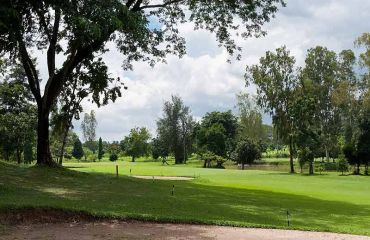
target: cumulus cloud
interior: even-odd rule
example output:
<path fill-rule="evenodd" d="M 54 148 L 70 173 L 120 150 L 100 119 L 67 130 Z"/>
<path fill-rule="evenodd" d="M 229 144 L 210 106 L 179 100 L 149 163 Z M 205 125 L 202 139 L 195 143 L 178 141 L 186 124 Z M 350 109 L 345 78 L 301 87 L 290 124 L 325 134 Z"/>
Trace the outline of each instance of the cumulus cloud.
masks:
<path fill-rule="evenodd" d="M 253 86 L 246 89 L 244 79 L 245 66 L 256 63 L 265 52 L 286 45 L 297 59 L 298 65 L 303 63 L 307 49 L 318 45 L 322 45 L 336 51 L 353 47 L 353 40 L 363 32 L 368 31 L 367 20 L 370 16 L 370 12 L 366 10 L 370 8 L 370 1 L 362 0 L 288 0 L 286 8 L 282 9 L 270 23 L 266 24 L 264 28 L 269 33 L 265 38 L 243 40 L 237 39 L 239 44 L 243 47 L 243 57 L 241 61 L 235 61 L 230 64 L 226 62 L 229 56 L 223 49 L 219 48 L 214 36 L 210 33 L 203 31 L 194 31 L 191 24 L 183 25 L 180 29 L 187 42 L 187 48 L 188 54 L 181 59 L 170 56 L 166 64 L 158 64 L 154 69 L 143 63 L 135 63 L 133 72 L 124 72 L 121 67 L 122 61 L 122 56 L 112 48 L 104 57 L 110 69 L 112 76 L 121 76 L 129 88 L 120 99 L 113 103 L 98 109 L 87 103 L 83 104 L 86 111 L 95 110 L 97 115 L 98 123 L 97 135 L 106 140 L 120 140 L 127 134 L 131 128 L 138 126 L 146 126 L 155 135 L 156 121 L 160 116 L 163 102 L 169 99 L 173 93 L 181 96 L 185 102 L 192 110 L 194 116 L 198 119 L 209 111 L 233 109 L 236 102 L 235 95 L 241 91 L 255 92 Z M 75 122 L 76 130 L 80 134 L 79 122 Z M 269 118 L 265 115 L 264 120 L 269 123 Z"/>

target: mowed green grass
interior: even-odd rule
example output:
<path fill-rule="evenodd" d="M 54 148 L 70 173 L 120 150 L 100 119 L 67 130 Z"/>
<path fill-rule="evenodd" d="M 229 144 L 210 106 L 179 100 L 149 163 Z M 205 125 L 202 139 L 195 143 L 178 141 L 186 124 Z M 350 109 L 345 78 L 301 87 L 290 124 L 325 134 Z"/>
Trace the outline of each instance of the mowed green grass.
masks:
<path fill-rule="evenodd" d="M 203 169 L 198 167 L 202 164 L 193 162 L 186 166 L 163 166 L 158 162 L 143 162 L 133 163 L 120 161 L 116 163 L 105 162 L 97 163 L 66 163 L 67 169 L 50 169 L 33 167 L 29 168 L 0 163 L 0 209 L 32 207 L 48 207 L 82 211 L 99 216 L 170 222 L 182 222 L 216 224 L 253 227 L 287 228 L 286 211 L 291 213 L 291 229 L 297 229 L 327 231 L 366 235 L 370 236 L 370 177 L 358 176 L 341 176 L 337 173 L 310 176 L 297 174 L 293 175 L 276 171 Z M 196 177 L 191 181 L 180 181 L 146 180 L 130 177 L 130 168 L 131 175 L 166 176 L 185 176 Z M 119 166 L 119 178 L 115 177 L 115 165 Z M 171 189 L 175 184 L 175 194 L 171 197 Z"/>

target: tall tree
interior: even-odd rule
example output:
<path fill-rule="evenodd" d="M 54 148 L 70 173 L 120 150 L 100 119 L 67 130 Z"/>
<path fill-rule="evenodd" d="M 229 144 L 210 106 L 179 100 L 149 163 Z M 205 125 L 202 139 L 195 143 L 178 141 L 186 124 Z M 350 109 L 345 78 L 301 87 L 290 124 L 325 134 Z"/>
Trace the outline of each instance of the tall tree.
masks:
<path fill-rule="evenodd" d="M 144 127 L 142 128 L 135 128 L 131 129 L 129 136 L 126 137 L 124 141 L 126 144 L 126 153 L 131 156 L 132 156 L 132 162 L 135 162 L 135 159 L 142 156 L 149 156 L 150 146 L 149 139 L 150 141 L 150 134 L 148 129 Z"/>
<path fill-rule="evenodd" d="M 98 159 L 101 160 L 104 154 L 102 139 L 100 136 L 98 144 Z"/>
<path fill-rule="evenodd" d="M 6 74 L 0 76 L 0 145 L 5 159 L 8 160 L 13 153 L 18 163 L 22 163 L 22 154 L 24 149 L 24 145 L 33 141 L 35 135 L 36 111 L 31 92 L 27 83 L 23 67 L 19 63 L 14 63 L 7 66 Z"/>
<path fill-rule="evenodd" d="M 324 47 L 318 46 L 309 50 L 305 62 L 305 67 L 303 70 L 304 77 L 311 82 L 314 89 L 313 93 L 316 100 L 316 108 L 317 110 L 315 114 L 316 120 L 319 125 L 320 136 L 322 145 L 324 149 L 326 159 L 329 160 L 329 153 L 333 146 L 338 140 L 338 134 L 340 130 L 340 113 L 338 108 L 333 104 L 332 97 L 338 82 L 338 72 L 339 68 L 336 53 Z"/>
<path fill-rule="evenodd" d="M 96 131 L 97 121 L 95 115 L 95 113 L 92 109 L 90 113 L 91 114 L 85 113 L 84 118 L 81 124 L 82 131 L 86 146 L 95 154 L 96 149 L 96 145 L 95 141 L 96 137 Z"/>
<path fill-rule="evenodd" d="M 239 111 L 238 132 L 238 138 L 240 139 L 247 138 L 252 140 L 256 142 L 262 141 L 267 142 L 268 137 L 262 122 L 262 117 L 261 110 L 257 107 L 253 98 L 249 94 L 245 93 L 241 93 L 237 95 L 237 106 Z"/>
<path fill-rule="evenodd" d="M 72 156 L 79 160 L 84 156 L 84 152 L 81 141 L 78 139 L 77 138 L 74 144 L 72 152 Z"/>
<path fill-rule="evenodd" d="M 157 121 L 157 132 L 158 138 L 162 141 L 166 143 L 170 152 L 174 153 L 175 159 L 175 164 L 181 164 L 186 162 L 187 152 L 189 152 L 192 144 L 192 130 L 194 127 L 194 122 L 190 112 L 189 107 L 185 106 L 182 99 L 177 96 L 172 96 L 171 101 L 164 102 L 163 113 L 163 117 Z"/>
<path fill-rule="evenodd" d="M 294 174 L 294 165 L 293 161 L 294 151 L 294 140 L 296 132 L 294 119 L 291 118 L 290 107 L 294 100 L 294 92 L 299 82 L 295 65 L 296 60 L 290 53 L 285 46 L 284 46 L 273 52 L 268 51 L 264 57 L 260 58 L 259 64 L 247 67 L 247 71 L 246 78 L 247 84 L 254 83 L 257 87 L 257 104 L 268 113 L 272 116 L 274 126 L 277 131 L 278 136 L 288 144 L 290 157 L 290 172 Z"/>
<path fill-rule="evenodd" d="M 37 158 L 38 164 L 54 165 L 49 148 L 49 114 L 62 90 L 68 84 L 68 79 L 74 74 L 78 74 L 78 69 L 86 69 L 87 81 L 94 81 L 94 65 L 105 65 L 99 55 L 107 51 L 107 42 L 114 42 L 118 50 L 125 56 L 125 68 L 132 68 L 132 62 L 142 60 L 152 65 L 159 61 L 164 61 L 167 54 L 176 54 L 182 56 L 185 52 L 185 43 L 183 38 L 179 36 L 178 25 L 187 21 L 193 22 L 196 29 L 203 28 L 216 33 L 216 37 L 220 44 L 225 47 L 230 54 L 237 52 L 238 48 L 232 38 L 235 32 L 246 38 L 253 36 L 261 36 L 266 33 L 260 27 L 269 20 L 283 3 L 283 0 L 235 1 L 164 0 L 154 3 L 150 1 L 136 0 L 112 0 L 104 1 L 88 0 L 82 1 L 44 0 L 40 1 L 32 0 L 18 1 L 6 0 L 0 6 L 0 54 L 6 53 L 10 56 L 15 56 L 20 59 L 27 74 L 28 81 L 38 107 L 38 127 Z M 35 69 L 36 64 L 31 61 L 33 48 L 46 51 L 48 74 L 43 92 L 40 85 L 41 78 Z M 119 89 L 112 92 L 106 91 L 111 79 L 107 78 L 101 78 L 99 84 L 91 84 L 90 88 L 95 89 L 106 96 L 120 95 Z M 153 28 L 149 19 L 156 19 L 163 25 L 158 28 Z M 63 63 L 58 66 L 56 59 L 64 59 Z M 93 98 L 96 102 L 101 103 L 100 98 Z M 244 25 L 243 30 L 238 25 Z"/>

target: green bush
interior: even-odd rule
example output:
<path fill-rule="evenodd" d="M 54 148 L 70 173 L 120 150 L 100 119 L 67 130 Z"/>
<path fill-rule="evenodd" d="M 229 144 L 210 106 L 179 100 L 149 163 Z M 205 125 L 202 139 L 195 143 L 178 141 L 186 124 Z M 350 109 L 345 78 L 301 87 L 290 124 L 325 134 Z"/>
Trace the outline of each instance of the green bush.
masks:
<path fill-rule="evenodd" d="M 109 160 L 113 162 L 118 160 L 118 158 L 117 154 L 113 153 L 112 153 L 109 158 Z"/>
<path fill-rule="evenodd" d="M 343 176 L 344 174 L 344 172 L 348 172 L 349 168 L 349 164 L 347 160 L 343 157 L 340 157 L 338 162 L 337 163 L 337 170 L 342 173 Z"/>

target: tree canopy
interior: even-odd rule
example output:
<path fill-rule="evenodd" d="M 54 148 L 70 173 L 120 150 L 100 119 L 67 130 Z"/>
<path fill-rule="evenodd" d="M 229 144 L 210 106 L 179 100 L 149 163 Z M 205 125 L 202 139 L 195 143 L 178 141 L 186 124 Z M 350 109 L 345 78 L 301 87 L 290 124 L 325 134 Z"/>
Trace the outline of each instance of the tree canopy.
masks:
<path fill-rule="evenodd" d="M 123 69 L 130 69 L 134 61 L 144 61 L 152 65 L 165 60 L 167 54 L 174 54 L 180 56 L 185 55 L 185 39 L 179 35 L 178 26 L 187 21 L 194 23 L 195 29 L 205 29 L 214 33 L 221 46 L 225 47 L 230 54 L 236 54 L 240 50 L 233 38 L 235 32 L 245 38 L 265 35 L 261 26 L 272 18 L 280 6 L 285 4 L 282 0 L 270 0 L 248 1 L 233 0 L 229 1 L 165 0 L 156 2 L 139 0 L 88 0 L 80 1 L 50 0 L 7 0 L 2 2 L 0 9 L 0 54 L 6 54 L 7 58 L 17 59 L 23 66 L 32 92 L 38 108 L 38 129 L 37 158 L 38 164 L 53 165 L 49 147 L 49 114 L 63 90 L 74 83 L 70 79 L 78 79 L 80 85 L 88 86 L 89 91 L 80 90 L 79 94 L 91 93 L 91 100 L 98 105 L 107 104 L 110 99 L 114 101 L 117 97 L 121 96 L 121 85 L 112 83 L 121 80 L 109 77 L 108 69 L 100 55 L 109 50 L 106 45 L 112 41 L 124 57 Z M 37 71 L 37 63 L 33 62 L 32 49 L 37 49 L 46 52 L 48 75 L 43 78 Z M 158 22 L 161 27 L 152 27 L 150 21 Z M 63 59 L 59 66 L 56 59 Z M 45 82 L 42 86 L 39 81 Z"/>

